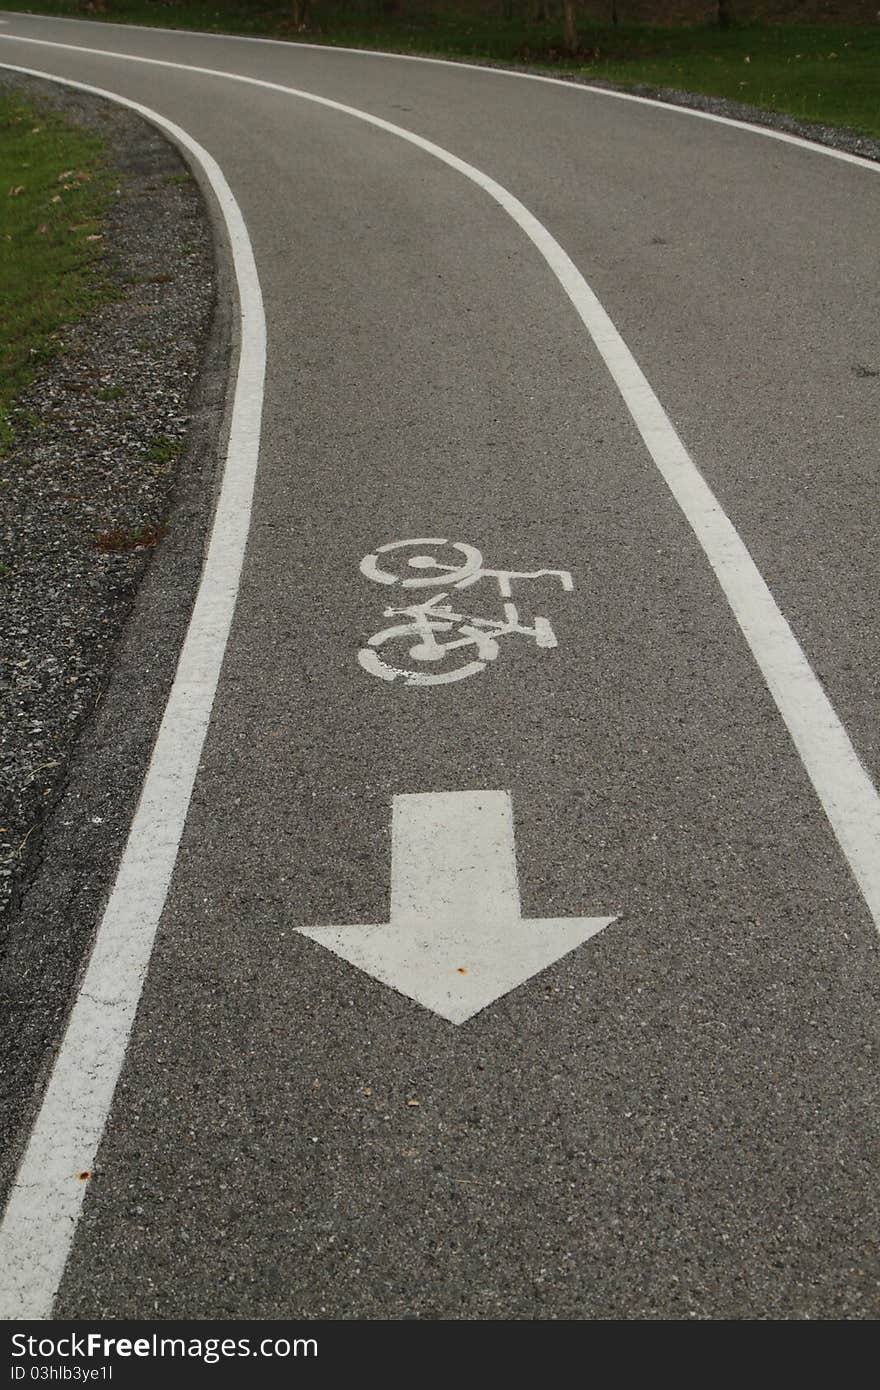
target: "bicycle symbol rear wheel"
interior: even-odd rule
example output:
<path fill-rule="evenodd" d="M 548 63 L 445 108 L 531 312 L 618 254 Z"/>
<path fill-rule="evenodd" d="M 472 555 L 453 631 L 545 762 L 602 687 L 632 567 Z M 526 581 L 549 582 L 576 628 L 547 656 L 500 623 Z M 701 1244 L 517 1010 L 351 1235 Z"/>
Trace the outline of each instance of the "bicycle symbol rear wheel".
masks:
<path fill-rule="evenodd" d="M 376 633 L 358 653 L 358 661 L 364 670 L 388 682 L 399 680 L 407 686 L 431 686 L 456 682 L 480 673 L 498 654 L 498 643 L 486 632 L 469 625 L 462 625 L 458 630 L 464 637 L 451 643 L 435 643 L 436 656 L 428 656 L 428 645 L 424 640 L 424 632 L 410 624 L 401 624 Z M 431 661 L 435 667 L 434 671 L 416 670 L 408 665 L 396 665 L 384 659 L 387 654 L 380 655 L 376 648 L 402 640 L 409 645 L 401 660 Z M 455 660 L 459 652 L 468 647 L 476 647 L 476 658 L 456 666 Z M 431 624 L 432 631 L 447 631 L 452 627 L 451 623 Z"/>

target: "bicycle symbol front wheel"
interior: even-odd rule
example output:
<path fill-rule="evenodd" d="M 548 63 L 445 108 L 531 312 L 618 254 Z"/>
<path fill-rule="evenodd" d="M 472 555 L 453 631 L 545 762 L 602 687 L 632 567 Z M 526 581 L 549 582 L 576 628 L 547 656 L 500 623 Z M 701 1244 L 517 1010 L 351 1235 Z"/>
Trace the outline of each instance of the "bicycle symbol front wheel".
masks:
<path fill-rule="evenodd" d="M 481 552 L 471 545 L 435 538 L 416 538 L 388 543 L 379 547 L 376 552 L 364 557 L 360 564 L 361 573 L 374 582 L 389 585 L 401 584 L 403 588 L 412 589 L 454 584 L 479 573 L 482 562 Z M 389 561 L 384 558 L 408 547 L 431 547 L 433 553 L 419 553 L 411 556 L 403 564 L 403 557 L 396 555 Z M 458 552 L 457 556 L 448 556 L 452 563 L 445 562 L 433 552 L 438 548 Z M 407 574 L 408 570 L 423 571 L 420 575 Z M 393 568 L 384 569 L 382 565 L 389 562 Z"/>

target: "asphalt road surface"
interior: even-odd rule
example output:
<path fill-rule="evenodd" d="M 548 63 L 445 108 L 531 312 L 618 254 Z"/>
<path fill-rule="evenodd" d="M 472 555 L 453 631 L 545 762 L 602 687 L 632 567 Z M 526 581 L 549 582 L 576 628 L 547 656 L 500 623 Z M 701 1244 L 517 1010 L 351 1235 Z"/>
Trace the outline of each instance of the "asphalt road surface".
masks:
<path fill-rule="evenodd" d="M 880 169 L 677 110 L 510 75 L 396 58 L 7 15 L 0 31 L 0 60 L 91 85 L 151 108 L 214 157 L 232 197 L 215 209 L 242 292 L 240 373 L 208 598 L 154 761 L 146 801 L 75 1017 L 11 1199 L 3 1235 L 5 1316 L 94 1317 L 432 1319 L 869 1318 L 877 1315 L 877 916 L 880 911 L 878 514 L 876 472 L 880 351 L 876 280 Z M 214 698 L 214 675 L 237 582 L 260 414 L 259 464 L 238 598 Z M 109 1101 L 159 911 L 153 954 L 108 1118 Z M 260 288 L 266 321 L 265 394 L 260 384 Z"/>

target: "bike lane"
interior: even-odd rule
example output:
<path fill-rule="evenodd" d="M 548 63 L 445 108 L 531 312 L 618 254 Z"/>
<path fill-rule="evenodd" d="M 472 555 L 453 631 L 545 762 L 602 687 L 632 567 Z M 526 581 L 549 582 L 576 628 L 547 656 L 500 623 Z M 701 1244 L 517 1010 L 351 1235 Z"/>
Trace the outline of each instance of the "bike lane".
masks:
<path fill-rule="evenodd" d="M 650 1316 L 857 1308 L 865 1284 L 850 1263 L 868 1217 L 858 1093 L 841 1094 L 838 1075 L 858 1075 L 867 1042 L 861 970 L 837 924 L 866 916 L 793 749 L 684 520 L 674 510 L 597 356 L 555 301 L 552 280 L 493 207 L 447 172 L 332 114 L 296 111 L 275 95 L 239 105 L 199 87 L 199 118 L 236 157 L 234 182 L 251 230 L 269 312 L 269 369 L 261 473 L 244 584 L 177 871 L 129 1056 L 57 1315 Z M 524 917 L 616 916 L 616 921 L 550 969 L 457 1028 L 354 969 L 299 932 L 303 926 L 388 922 L 393 798 L 460 791 L 510 792 Z M 476 544 L 492 568 L 570 571 L 571 592 L 550 576 L 528 583 L 559 644 L 551 648 L 508 634 L 484 669 L 459 682 L 424 688 L 376 678 L 356 655 L 386 625 L 387 592 L 360 572 L 362 558 L 409 536 Z M 169 83 L 164 105 L 192 121 L 194 97 Z"/>

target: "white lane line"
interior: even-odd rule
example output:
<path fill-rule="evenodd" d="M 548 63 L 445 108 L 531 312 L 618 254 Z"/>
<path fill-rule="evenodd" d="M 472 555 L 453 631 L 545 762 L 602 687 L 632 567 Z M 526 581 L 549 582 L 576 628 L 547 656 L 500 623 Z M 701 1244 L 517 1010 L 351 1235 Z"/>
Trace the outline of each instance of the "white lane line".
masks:
<path fill-rule="evenodd" d="M 201 581 L 176 673 L 119 870 L 37 1119 L 15 1180 L 0 1231 L 0 1318 L 48 1318 L 64 1269 L 93 1165 L 127 1046 L 176 857 L 212 707 L 235 604 L 248 529 L 258 457 L 265 373 L 265 324 L 262 297 L 250 240 L 240 209 L 216 161 L 189 134 L 154 110 L 106 90 L 23 68 L 14 71 L 49 79 L 123 104 L 163 130 L 200 165 L 218 201 L 231 245 L 240 305 L 240 353 L 223 478 Z"/>
<path fill-rule="evenodd" d="M 541 83 L 573 91 L 637 104 L 663 111 L 689 115 L 698 119 L 743 130 L 880 172 L 880 162 L 743 119 L 724 116 L 672 102 L 550 76 L 472 62 L 388 51 L 230 34 L 155 26 L 127 24 L 123 28 L 143 32 L 247 44 L 257 44 L 335 54 L 354 55 L 475 71 L 496 76 Z M 81 27 L 86 24 L 118 30 L 123 26 L 106 21 L 76 19 L 58 16 L 38 16 L 14 11 L 14 17 L 26 19 L 45 18 L 55 23 L 73 24 Z"/>
<path fill-rule="evenodd" d="M 404 140 L 462 174 L 489 195 L 508 214 L 532 242 L 562 286 L 606 364 L 650 453 L 701 544 L 788 728 L 842 850 L 876 924 L 880 930 L 880 799 L 821 685 L 736 530 L 701 475 L 621 336 L 572 261 L 543 225 L 513 195 L 481 171 L 424 138 L 369 113 L 302 90 L 242 75 L 186 64 L 39 40 L 24 40 L 42 46 L 235 81 L 303 99 L 357 119 Z M 51 1307 L 51 1290 L 60 1278 L 79 1208 L 79 1198 L 70 1203 L 70 1231 L 55 1223 L 53 1237 L 63 1244 L 62 1266 L 30 1242 L 34 1266 L 32 1307 Z M 164 847 L 161 889 L 149 889 L 161 907 L 176 852 L 176 841 Z M 18 1230 L 27 1211 L 33 1215 L 42 1198 L 22 1196 L 20 1180 L 15 1189 Z M 63 1134 L 67 1118 L 63 1091 L 56 1090 L 54 1120 Z M 47 1130 L 41 1132 L 40 1162 L 49 1163 L 55 1144 Z M 158 881 L 149 862 L 143 861 L 141 891 Z M 114 1089 L 108 1079 L 102 1091 L 106 1113 Z M 192 781 L 178 791 L 185 812 Z M 153 112 L 150 117 L 170 132 L 178 129 Z M 141 110 L 136 104 L 95 88 L 87 88 Z M 57 80 L 51 73 L 15 68 L 31 75 Z M 185 721 L 183 693 L 177 718 Z M 138 966 L 142 980 L 149 951 Z M 39 1177 L 36 1163 L 27 1171 Z M 251 494 L 242 487 L 247 507 Z"/>

